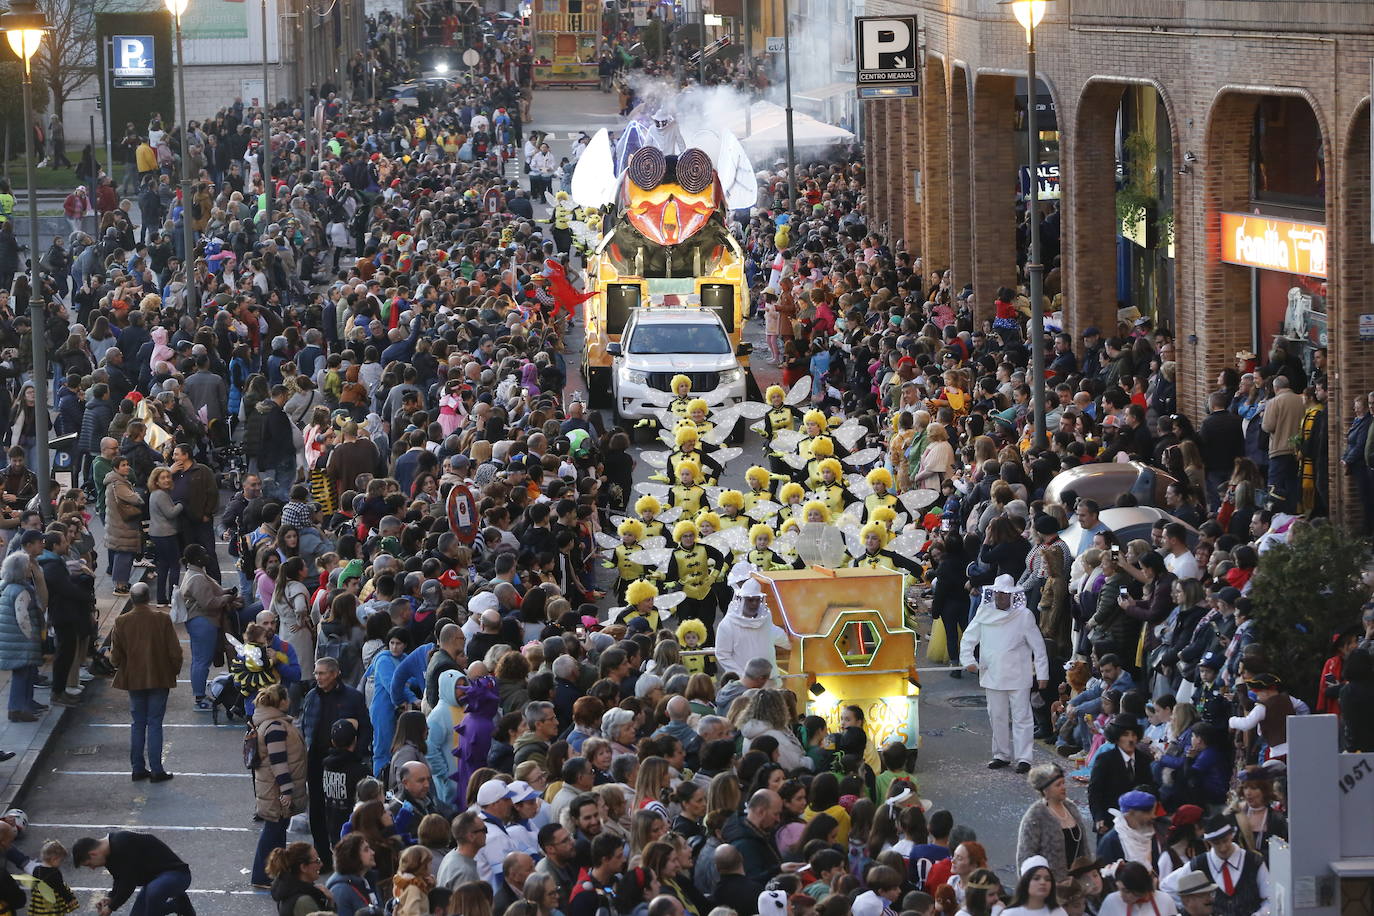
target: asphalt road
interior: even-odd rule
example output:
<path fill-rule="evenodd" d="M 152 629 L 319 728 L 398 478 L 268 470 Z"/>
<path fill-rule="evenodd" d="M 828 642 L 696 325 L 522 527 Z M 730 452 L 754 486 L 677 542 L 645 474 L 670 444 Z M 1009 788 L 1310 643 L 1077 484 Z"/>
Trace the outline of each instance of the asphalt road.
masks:
<path fill-rule="evenodd" d="M 127 696 L 102 679 L 88 689 L 90 696 L 55 741 L 22 805 L 30 814 L 30 826 L 19 845 L 33 855 L 46 839 L 59 839 L 70 848 L 76 838 L 122 828 L 158 834 L 193 867 L 192 899 L 203 916 L 228 916 L 272 909 L 266 894 L 248 887 L 248 872 L 257 838 L 251 782 L 241 763 L 242 725 L 212 725 L 208 714 L 193 712 L 189 681 L 182 680 L 170 699 L 165 728 L 166 764 L 177 778 L 159 785 L 129 781 Z M 1012 878 L 1016 823 L 1035 793 L 1008 769 L 992 773 L 984 768 L 988 757 L 988 724 L 975 678 L 951 679 L 943 669 L 924 673 L 921 712 L 922 738 L 918 777 L 922 796 L 955 813 L 956 821 L 974 827 L 1002 875 Z M 536 93 L 533 124 L 552 133 L 555 152 L 563 156 L 577 130 L 615 125 L 615 97 L 592 91 L 552 91 Z M 68 880 L 85 905 L 109 889 L 109 875 L 67 865 Z M 745 454 L 729 465 L 723 485 L 743 486 L 743 470 L 763 457 L 763 441 L 750 432 L 743 443 Z M 759 360 L 754 370 L 763 388 L 775 378 L 778 371 Z M 748 324 L 745 337 L 764 353 L 760 321 Z M 571 364 L 581 344 L 576 327 L 568 349 Z M 635 480 L 644 480 L 653 471 L 641 462 Z M 189 676 L 189 646 L 182 639 L 186 660 L 181 678 Z"/>

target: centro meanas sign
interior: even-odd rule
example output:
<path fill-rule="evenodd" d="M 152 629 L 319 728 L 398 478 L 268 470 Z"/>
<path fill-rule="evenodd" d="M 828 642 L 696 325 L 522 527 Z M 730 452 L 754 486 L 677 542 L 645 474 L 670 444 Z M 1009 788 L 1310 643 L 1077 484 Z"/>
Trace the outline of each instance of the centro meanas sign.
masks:
<path fill-rule="evenodd" d="M 1327 275 L 1327 243 L 1325 225 L 1309 224 L 1244 213 L 1222 212 L 1221 217 L 1221 260 L 1228 263 L 1324 279 Z"/>
<path fill-rule="evenodd" d="M 875 86 L 917 86 L 919 61 L 917 17 L 913 16 L 870 16 L 856 18 L 856 57 L 857 83 L 860 88 Z"/>

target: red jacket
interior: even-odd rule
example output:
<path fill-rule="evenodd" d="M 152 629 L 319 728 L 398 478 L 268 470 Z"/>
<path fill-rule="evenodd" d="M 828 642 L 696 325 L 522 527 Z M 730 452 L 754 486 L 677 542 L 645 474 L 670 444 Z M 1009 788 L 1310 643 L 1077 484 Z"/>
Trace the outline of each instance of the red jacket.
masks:
<path fill-rule="evenodd" d="M 96 208 L 98 213 L 102 214 L 106 212 L 112 211 L 118 207 L 118 197 L 113 186 L 107 184 L 97 188 L 96 199 Z"/>

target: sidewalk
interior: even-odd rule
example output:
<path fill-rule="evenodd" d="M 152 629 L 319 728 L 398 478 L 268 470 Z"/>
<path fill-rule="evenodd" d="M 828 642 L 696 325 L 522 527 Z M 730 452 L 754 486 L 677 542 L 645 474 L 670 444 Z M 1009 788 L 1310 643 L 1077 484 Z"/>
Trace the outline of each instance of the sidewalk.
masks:
<path fill-rule="evenodd" d="M 74 708 L 52 703 L 36 722 L 9 722 L 7 716 L 0 719 L 0 750 L 13 752 L 16 756 L 0 764 L 0 811 L 13 807 L 16 799 L 22 794 L 37 773 L 41 758 L 57 734 L 66 717 Z M 97 621 L 98 639 L 103 640 L 112 628 L 114 619 L 127 607 L 129 597 L 112 595 L 113 584 L 101 568 L 97 581 Z M 11 676 L 9 671 L 0 671 L 0 699 L 7 698 Z M 50 701 L 47 688 L 39 688 L 34 695 L 39 702 Z M 135 566 L 133 580 L 138 582 L 145 570 Z"/>

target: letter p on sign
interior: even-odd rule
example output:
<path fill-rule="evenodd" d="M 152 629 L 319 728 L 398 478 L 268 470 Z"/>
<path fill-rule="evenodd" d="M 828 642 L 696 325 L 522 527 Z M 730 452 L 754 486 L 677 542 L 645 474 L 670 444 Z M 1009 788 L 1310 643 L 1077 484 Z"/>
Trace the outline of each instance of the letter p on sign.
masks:
<path fill-rule="evenodd" d="M 918 36 L 916 16 L 856 17 L 857 84 L 861 87 L 868 85 L 891 86 L 914 86 L 918 84 Z"/>
<path fill-rule="evenodd" d="M 913 44 L 909 26 L 904 19 L 865 20 L 862 24 L 865 34 L 863 45 L 863 68 L 867 70 L 895 68 L 903 68 L 911 66 L 910 57 L 902 61 L 901 56 L 908 53 Z"/>

